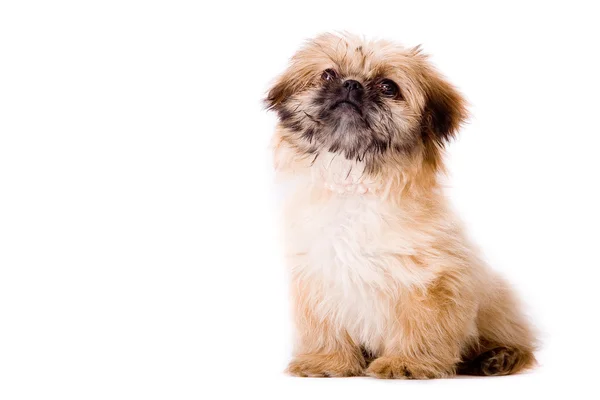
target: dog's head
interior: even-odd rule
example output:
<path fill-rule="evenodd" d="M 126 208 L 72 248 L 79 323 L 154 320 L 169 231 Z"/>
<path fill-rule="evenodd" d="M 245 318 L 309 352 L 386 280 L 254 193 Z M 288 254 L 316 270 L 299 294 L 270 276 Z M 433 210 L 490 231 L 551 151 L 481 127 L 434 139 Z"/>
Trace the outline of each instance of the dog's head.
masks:
<path fill-rule="evenodd" d="M 267 94 L 266 105 L 277 112 L 285 139 L 300 153 L 311 154 L 328 151 L 342 155 L 348 159 L 364 162 L 368 170 L 375 171 L 385 163 L 420 151 L 426 159 L 436 155 L 447 141 L 454 136 L 460 124 L 466 117 L 465 102 L 461 96 L 430 64 L 419 48 L 407 49 L 387 41 L 366 41 L 351 35 L 324 34 L 310 41 L 294 55 L 288 68 L 279 78 Z"/>

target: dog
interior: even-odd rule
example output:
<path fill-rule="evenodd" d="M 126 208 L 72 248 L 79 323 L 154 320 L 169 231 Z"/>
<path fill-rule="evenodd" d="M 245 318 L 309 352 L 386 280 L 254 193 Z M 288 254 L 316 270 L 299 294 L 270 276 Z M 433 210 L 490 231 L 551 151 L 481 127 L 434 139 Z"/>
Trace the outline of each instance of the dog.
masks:
<path fill-rule="evenodd" d="M 275 81 L 265 97 L 266 107 L 276 112 L 279 121 L 273 138 L 274 164 L 278 180 L 293 188 L 285 201 L 285 253 L 290 272 L 296 338 L 293 358 L 286 370 L 292 375 L 315 377 L 369 376 L 379 378 L 424 379 L 449 377 L 458 374 L 495 376 L 517 373 L 535 365 L 536 337 L 509 285 L 483 262 L 445 198 L 439 182 L 444 172 L 443 151 L 467 117 L 466 100 L 432 65 L 420 47 L 407 48 L 385 40 L 370 41 L 347 33 L 321 35 L 307 42 L 292 58 L 287 70 Z"/>

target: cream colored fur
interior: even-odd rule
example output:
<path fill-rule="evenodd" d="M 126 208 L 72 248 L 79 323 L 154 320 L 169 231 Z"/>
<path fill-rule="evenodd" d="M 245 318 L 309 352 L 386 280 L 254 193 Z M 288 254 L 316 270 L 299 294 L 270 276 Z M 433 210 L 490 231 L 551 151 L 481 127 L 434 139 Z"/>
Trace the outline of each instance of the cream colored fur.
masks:
<path fill-rule="evenodd" d="M 345 376 L 365 374 L 382 378 L 430 378 L 450 376 L 457 372 L 487 375 L 500 375 L 516 372 L 534 364 L 534 337 L 508 285 L 483 263 L 476 250 L 466 237 L 461 224 L 449 207 L 438 183 L 438 174 L 443 171 L 443 160 L 438 147 L 428 141 L 405 156 L 391 155 L 376 171 L 368 170 L 363 161 L 349 160 L 338 154 L 326 151 L 304 152 L 301 145 L 284 126 L 278 126 L 273 143 L 278 180 L 292 188 L 285 202 L 285 232 L 286 256 L 290 271 L 296 328 L 295 357 L 288 369 L 291 374 L 302 376 Z M 433 75 L 427 85 L 441 91 L 452 91 Z M 355 55 L 352 46 L 361 42 L 352 36 L 342 53 Z M 413 51 L 400 58 L 402 63 L 412 63 L 411 53 L 421 62 L 425 59 Z M 310 96 L 301 91 L 294 99 L 301 106 Z M 299 62 L 306 71 L 310 69 L 310 52 Z M 415 64 L 414 69 L 426 71 L 427 65 Z M 421 100 L 427 96 L 415 90 L 413 95 Z M 282 85 L 294 72 L 293 67 L 283 78 Z M 360 44 L 361 53 L 367 50 L 368 43 Z M 321 47 L 333 39 L 326 36 Z M 439 96 L 456 96 L 449 92 Z"/>

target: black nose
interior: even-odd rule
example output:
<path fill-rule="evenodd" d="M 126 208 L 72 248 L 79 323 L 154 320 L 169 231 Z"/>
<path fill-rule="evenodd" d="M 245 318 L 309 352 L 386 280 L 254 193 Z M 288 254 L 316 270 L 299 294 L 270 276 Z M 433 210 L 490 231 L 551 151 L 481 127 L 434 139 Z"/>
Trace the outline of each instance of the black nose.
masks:
<path fill-rule="evenodd" d="M 343 83 L 343 87 L 347 89 L 348 91 L 359 90 L 363 88 L 362 86 L 358 81 L 354 80 L 347 80 Z"/>

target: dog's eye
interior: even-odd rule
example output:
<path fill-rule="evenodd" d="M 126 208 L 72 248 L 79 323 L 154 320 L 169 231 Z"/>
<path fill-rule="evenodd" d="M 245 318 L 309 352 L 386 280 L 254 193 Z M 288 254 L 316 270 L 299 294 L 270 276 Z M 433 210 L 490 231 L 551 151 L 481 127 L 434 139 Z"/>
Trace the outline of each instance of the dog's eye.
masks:
<path fill-rule="evenodd" d="M 337 78 L 337 74 L 335 70 L 331 69 L 328 69 L 324 70 L 321 76 L 322 79 L 326 81 L 331 81 Z"/>
<path fill-rule="evenodd" d="M 396 83 L 388 79 L 383 79 L 385 80 L 380 81 L 377 86 L 380 91 L 385 97 L 394 98 L 399 98 L 400 91 Z"/>

